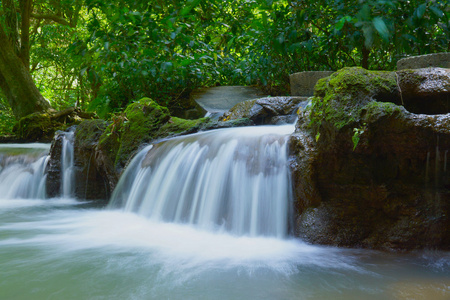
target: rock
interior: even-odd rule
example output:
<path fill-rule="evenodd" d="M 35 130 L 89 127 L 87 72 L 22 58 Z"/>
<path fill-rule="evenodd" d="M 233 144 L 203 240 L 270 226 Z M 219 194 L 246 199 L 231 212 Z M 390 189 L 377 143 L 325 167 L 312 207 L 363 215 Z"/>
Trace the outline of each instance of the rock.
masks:
<path fill-rule="evenodd" d="M 59 120 L 52 119 L 50 113 L 34 113 L 20 119 L 13 129 L 13 133 L 19 137 L 19 139 L 30 142 L 51 142 L 56 131 L 61 130 L 65 130 L 68 126 L 58 121 Z"/>
<path fill-rule="evenodd" d="M 80 123 L 85 118 L 89 119 L 94 118 L 94 115 L 89 113 L 83 112 L 76 108 L 71 107 L 60 111 L 54 111 L 42 113 L 38 112 L 31 114 L 20 119 L 13 128 L 13 132 L 17 137 L 20 140 L 24 142 L 51 142 L 57 130 L 63 131 L 72 126 Z"/>
<path fill-rule="evenodd" d="M 437 114 L 445 114 L 450 112 L 450 69 L 434 68 L 426 68 L 428 69 L 407 70 L 397 71 L 398 84 L 400 88 L 402 97 L 403 104 L 407 110 L 414 113 Z"/>
<path fill-rule="evenodd" d="M 295 73 L 290 75 L 290 80 L 291 96 L 301 96 L 308 97 L 313 96 L 314 92 L 314 87 L 319 79 L 329 76 L 334 72 L 332 71 L 307 71 Z"/>
<path fill-rule="evenodd" d="M 400 59 L 397 63 L 397 70 L 412 69 L 427 68 L 431 67 L 450 68 L 450 53 L 439 53 L 408 57 L 403 59 Z"/>
<path fill-rule="evenodd" d="M 75 187 L 75 197 L 80 199 L 93 200 L 100 200 L 107 201 L 109 198 L 118 180 L 118 175 L 114 170 L 113 164 L 106 159 L 104 153 L 97 148 L 98 141 L 108 125 L 106 121 L 97 119 L 98 120 L 87 120 L 78 125 L 75 132 L 74 151 L 74 177 L 76 178 Z"/>
<path fill-rule="evenodd" d="M 103 120 L 85 120 L 76 127 L 74 147 L 75 197 L 82 199 L 107 201 L 118 182 L 120 174 L 134 154 L 147 144 L 166 138 L 210 129 L 252 125 L 252 121 L 247 119 L 241 119 L 224 122 L 215 121 L 205 118 L 194 120 L 187 120 L 175 117 L 171 117 L 166 108 L 159 105 L 149 98 L 144 98 L 129 105 L 124 113 L 115 115 L 110 123 Z M 48 189 L 53 197 L 60 195 L 61 149 L 61 137 L 57 136 L 53 143 L 51 152 L 52 156 L 49 166 L 49 176 Z"/>
<path fill-rule="evenodd" d="M 46 189 L 47 197 L 52 198 L 57 197 L 61 195 L 61 163 L 62 145 L 63 135 L 56 135 L 52 143 L 49 154 L 50 157 L 47 166 L 47 170 Z"/>
<path fill-rule="evenodd" d="M 306 105 L 307 97 L 267 97 L 265 98 L 255 99 L 242 102 L 236 105 L 229 111 L 224 114 L 223 120 L 235 120 L 241 118 L 246 118 L 252 120 L 256 125 L 271 124 L 277 124 L 293 122 L 297 118 L 296 111 L 301 104 Z"/>
<path fill-rule="evenodd" d="M 128 160 L 141 144 L 147 143 L 156 137 L 154 133 L 161 127 L 169 121 L 170 115 L 167 108 L 159 105 L 150 98 L 143 98 L 127 106 L 123 114 L 114 116 L 112 122 L 108 127 L 100 138 L 99 147 L 104 153 L 109 153 L 107 155 L 119 172 L 124 167 Z"/>
<path fill-rule="evenodd" d="M 432 115 L 411 113 L 401 106 L 392 103 L 401 101 L 395 73 L 369 71 L 358 68 L 347 68 L 319 81 L 317 85 L 311 108 L 297 124 L 297 130 L 291 139 L 293 178 L 295 185 L 297 215 L 296 233 L 308 242 L 338 246 L 404 250 L 427 248 L 450 249 L 450 172 L 447 162 L 450 145 L 450 114 Z"/>

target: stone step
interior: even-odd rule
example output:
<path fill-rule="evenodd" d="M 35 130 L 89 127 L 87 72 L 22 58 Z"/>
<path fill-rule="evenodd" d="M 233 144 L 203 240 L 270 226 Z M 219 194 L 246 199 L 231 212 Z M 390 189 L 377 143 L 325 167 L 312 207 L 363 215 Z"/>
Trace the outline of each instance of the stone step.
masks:
<path fill-rule="evenodd" d="M 335 72 L 331 71 L 307 71 L 295 73 L 290 75 L 290 80 L 291 96 L 301 96 L 308 97 L 313 96 L 314 92 L 314 87 L 319 79 L 330 76 L 330 75 Z"/>
<path fill-rule="evenodd" d="M 416 69 L 432 67 L 450 68 L 450 52 L 445 53 L 437 53 L 417 56 L 413 56 L 401 59 L 397 62 L 397 70 L 412 69 Z"/>

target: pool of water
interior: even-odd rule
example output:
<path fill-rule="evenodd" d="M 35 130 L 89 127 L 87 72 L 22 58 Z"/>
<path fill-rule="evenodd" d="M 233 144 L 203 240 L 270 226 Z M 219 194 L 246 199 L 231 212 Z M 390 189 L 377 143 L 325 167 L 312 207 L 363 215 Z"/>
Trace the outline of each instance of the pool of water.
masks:
<path fill-rule="evenodd" d="M 450 299 L 450 252 L 425 251 L 409 254 L 391 254 L 375 251 L 342 249 L 309 245 L 297 239 L 287 239 L 235 236 L 219 231 L 215 233 L 197 229 L 188 225 L 150 221 L 136 214 L 98 208 L 92 204 L 71 199 L 24 200 L 16 199 L 1 199 L 0 204 L 0 299 Z"/>

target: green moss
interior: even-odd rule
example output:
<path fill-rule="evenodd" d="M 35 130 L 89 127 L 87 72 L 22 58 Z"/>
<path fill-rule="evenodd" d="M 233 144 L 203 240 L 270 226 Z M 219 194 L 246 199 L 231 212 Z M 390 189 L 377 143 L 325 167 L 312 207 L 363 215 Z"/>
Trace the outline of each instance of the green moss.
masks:
<path fill-rule="evenodd" d="M 174 117 L 171 117 L 167 108 L 159 105 L 154 101 L 149 98 L 144 98 L 129 105 L 122 114 L 118 114 L 113 117 L 111 122 L 100 137 L 99 147 L 106 153 L 117 168 L 122 168 L 135 151 L 144 143 L 148 143 L 155 139 L 185 132 L 191 128 L 207 121 L 207 119 L 190 120 L 186 120 Z"/>
<path fill-rule="evenodd" d="M 159 129 L 158 135 L 159 137 L 163 137 L 181 133 L 184 132 L 189 131 L 191 128 L 199 126 L 209 121 L 209 118 L 203 118 L 192 120 L 188 120 L 175 117 L 171 117 L 171 119 Z"/>
<path fill-rule="evenodd" d="M 167 108 L 159 105 L 154 101 L 149 98 L 143 98 L 136 102 L 129 105 L 125 111 L 125 119 L 120 128 L 121 138 L 120 145 L 115 162 L 117 164 L 125 164 L 131 154 L 137 150 L 138 146 L 158 137 L 157 133 L 160 127 L 161 127 L 169 121 L 170 115 Z"/>
<path fill-rule="evenodd" d="M 144 98 L 129 105 L 123 113 L 114 115 L 109 125 L 103 124 L 106 128 L 99 138 L 98 147 L 113 163 L 117 169 L 123 168 L 129 159 L 138 149 L 142 144 L 149 143 L 154 140 L 180 134 L 188 133 L 217 128 L 249 125 L 250 120 L 246 119 L 242 119 L 225 122 L 212 121 L 208 118 L 204 118 L 193 120 L 187 120 L 175 117 L 171 117 L 167 108 L 159 105 L 149 98 Z M 86 133 L 83 133 L 88 140 L 92 137 L 89 135 L 95 133 L 95 123 L 83 125 L 93 130 L 85 129 Z"/>
<path fill-rule="evenodd" d="M 338 129 L 351 125 L 352 123 L 359 122 L 362 108 L 369 103 L 378 100 L 383 100 L 390 95 L 395 95 L 397 88 L 395 73 L 391 72 L 373 71 L 369 71 L 362 68 L 344 68 L 334 73 L 330 76 L 322 79 L 316 84 L 314 96 L 312 100 L 310 119 L 311 118 L 310 126 L 317 133 L 321 124 L 325 122 L 332 124 Z"/>
<path fill-rule="evenodd" d="M 64 130 L 69 126 L 52 119 L 48 113 L 34 113 L 21 118 L 18 122 L 14 127 L 13 131 L 19 138 L 24 140 L 31 141 L 49 141 L 53 138 L 54 134 L 57 130 Z"/>
<path fill-rule="evenodd" d="M 364 106 L 361 110 L 361 116 L 365 122 L 370 122 L 378 119 L 382 117 L 389 117 L 400 114 L 402 111 L 402 107 L 390 102 L 379 102 L 373 101 Z"/>
<path fill-rule="evenodd" d="M 80 123 L 77 127 L 75 134 L 76 137 L 75 140 L 78 144 L 78 146 L 84 148 L 88 147 L 95 146 L 99 140 L 101 135 L 103 134 L 108 125 L 108 123 L 104 120 L 98 119 L 93 120 L 87 120 Z"/>

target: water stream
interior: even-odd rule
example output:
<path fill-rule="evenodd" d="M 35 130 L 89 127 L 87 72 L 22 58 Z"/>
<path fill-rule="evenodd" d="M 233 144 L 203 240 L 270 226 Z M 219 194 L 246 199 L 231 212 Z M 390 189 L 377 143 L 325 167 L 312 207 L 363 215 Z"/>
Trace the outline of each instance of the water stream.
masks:
<path fill-rule="evenodd" d="M 450 299 L 450 253 L 427 251 L 408 254 L 389 254 L 375 251 L 344 249 L 309 245 L 288 235 L 290 207 L 289 176 L 286 167 L 286 137 L 293 129 L 286 126 L 230 129 L 209 132 L 171 140 L 143 149 L 128 167 L 108 209 L 98 208 L 95 204 L 63 195 L 53 199 L 40 198 L 42 190 L 28 194 L 8 182 L 31 175 L 45 179 L 41 167 L 46 159 L 48 145 L 32 153 L 9 146 L 0 149 L 0 299 L 439 299 Z M 18 184 L 27 184 L 34 192 L 37 179 Z"/>

